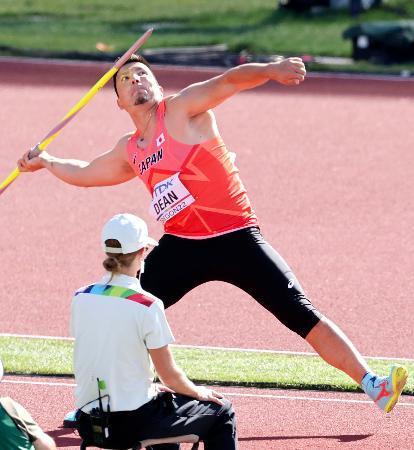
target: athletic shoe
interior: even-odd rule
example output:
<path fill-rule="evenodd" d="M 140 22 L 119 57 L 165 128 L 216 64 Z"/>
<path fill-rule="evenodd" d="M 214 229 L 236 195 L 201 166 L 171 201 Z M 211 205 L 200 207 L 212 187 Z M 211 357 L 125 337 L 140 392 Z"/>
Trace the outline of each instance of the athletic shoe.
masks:
<path fill-rule="evenodd" d="M 376 403 L 378 407 L 386 413 L 390 412 L 398 401 L 408 377 L 408 371 L 404 366 L 396 365 L 391 368 L 390 376 L 386 377 L 379 377 L 373 374 L 368 374 L 364 377 L 362 385 L 364 390 L 371 399 Z"/>
<path fill-rule="evenodd" d="M 63 428 L 69 428 L 76 429 L 77 427 L 76 413 L 77 411 L 75 410 L 73 411 L 71 411 L 65 415 L 63 423 Z"/>

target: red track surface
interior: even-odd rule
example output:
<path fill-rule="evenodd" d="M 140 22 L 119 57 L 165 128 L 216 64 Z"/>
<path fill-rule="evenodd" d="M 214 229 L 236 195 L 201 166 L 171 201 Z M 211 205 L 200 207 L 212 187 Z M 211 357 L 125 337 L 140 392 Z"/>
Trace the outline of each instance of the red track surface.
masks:
<path fill-rule="evenodd" d="M 263 234 L 289 262 L 316 305 L 342 327 L 364 354 L 388 356 L 414 357 L 414 340 L 410 338 L 414 311 L 412 296 L 414 288 L 414 152 L 413 102 L 414 83 L 318 79 L 311 78 L 298 88 L 271 86 L 240 94 L 218 108 L 216 112 L 222 134 L 229 148 L 237 153 L 237 164 L 261 222 Z M 45 172 L 23 175 L 0 197 L 0 220 L 1 278 L 2 286 L 0 332 L 52 335 L 67 335 L 71 293 L 78 287 L 100 277 L 99 232 L 103 222 L 113 214 L 123 211 L 136 213 L 147 219 L 154 237 L 160 237 L 162 230 L 151 222 L 147 213 L 149 194 L 135 181 L 113 188 L 82 189 L 64 185 Z M 399 409 L 389 420 L 375 414 L 372 406 L 323 405 L 304 402 L 286 404 L 281 400 L 269 406 L 264 399 L 250 401 L 235 398 L 240 424 L 242 449 L 331 447 L 408 448 L 404 423 L 412 425 L 413 409 Z M 18 157 L 48 132 L 81 97 L 106 69 L 91 66 L 86 69 L 3 63 L 0 67 L 0 84 L 3 149 L 0 156 L 0 181 L 14 168 Z M 200 287 L 166 312 L 178 343 L 290 350 L 310 350 L 304 342 L 281 325 L 244 293 L 231 286 L 216 282 Z M 117 110 L 112 91 L 105 88 L 62 133 L 48 149 L 58 156 L 88 159 L 113 146 L 118 137 L 132 128 L 128 117 Z M 71 396 L 44 388 L 13 388 L 4 384 L 36 414 L 50 427 L 57 427 L 65 411 L 72 408 Z M 168 91 L 191 81 L 206 78 L 210 74 L 159 70 L 159 77 Z M 59 418 L 48 408 L 27 404 L 32 389 L 37 399 L 41 395 L 63 396 Z M 257 421 L 264 411 L 272 411 L 271 416 Z M 69 441 L 60 447 L 71 448 Z"/>
<path fill-rule="evenodd" d="M 414 441 L 414 430 L 411 425 L 414 419 L 414 399 L 410 397 L 401 398 L 402 404 L 390 416 L 384 416 L 372 403 L 352 403 L 366 401 L 365 394 L 323 393 L 319 392 L 246 389 L 225 387 L 221 389 L 232 401 L 238 414 L 239 444 L 240 450 L 252 450 L 320 448 L 373 449 L 411 449 Z M 55 438 L 58 447 L 66 449 L 79 449 L 79 439 L 69 430 L 61 429 L 61 411 L 68 411 L 73 407 L 72 388 L 68 386 L 25 385 L 3 383 L 2 392 L 25 404 L 44 429 Z M 36 378 L 34 382 L 45 381 L 73 384 L 73 379 L 48 379 L 40 380 Z M 17 381 L 18 377 L 7 377 L 7 380 Z M 313 400 L 299 399 L 310 396 Z M 24 377 L 25 382 L 33 380 Z"/>

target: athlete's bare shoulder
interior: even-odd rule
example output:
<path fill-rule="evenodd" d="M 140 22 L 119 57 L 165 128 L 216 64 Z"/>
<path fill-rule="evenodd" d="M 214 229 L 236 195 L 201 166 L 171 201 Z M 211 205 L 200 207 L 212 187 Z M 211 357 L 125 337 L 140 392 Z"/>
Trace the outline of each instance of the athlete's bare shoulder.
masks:
<path fill-rule="evenodd" d="M 176 115 L 181 113 L 189 117 L 193 117 L 197 116 L 204 117 L 208 120 L 214 119 L 214 114 L 212 110 L 208 109 L 199 113 L 195 115 L 189 115 L 188 110 L 188 106 L 185 104 L 187 100 L 181 98 L 181 92 L 169 96 L 164 99 L 165 103 L 165 108 L 166 114 L 172 114 Z"/>
<path fill-rule="evenodd" d="M 163 102 L 164 100 L 165 105 L 165 109 L 170 111 L 175 109 L 175 108 L 179 107 L 179 105 L 177 101 L 179 93 L 178 94 L 174 94 L 164 97 Z"/>
<path fill-rule="evenodd" d="M 190 115 L 188 111 L 174 95 L 166 99 L 165 123 L 168 131 L 173 137 L 182 142 L 190 144 L 196 144 L 213 138 L 219 136 L 219 133 L 216 122 L 214 112 L 210 109 L 199 113 L 195 115 Z"/>
<path fill-rule="evenodd" d="M 165 110 L 165 116 L 167 123 L 179 125 L 179 129 L 183 127 L 185 123 L 187 123 L 189 118 L 183 105 L 179 98 L 179 93 L 164 98 Z"/>

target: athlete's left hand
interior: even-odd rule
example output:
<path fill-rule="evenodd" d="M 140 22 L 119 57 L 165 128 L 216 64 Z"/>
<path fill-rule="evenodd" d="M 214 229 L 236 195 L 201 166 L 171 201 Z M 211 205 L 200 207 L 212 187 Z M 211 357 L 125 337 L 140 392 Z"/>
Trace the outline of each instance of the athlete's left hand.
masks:
<path fill-rule="evenodd" d="M 289 57 L 291 58 L 281 59 L 276 61 L 268 64 L 267 70 L 267 74 L 269 78 L 287 86 L 291 86 L 298 85 L 305 80 L 306 72 L 305 66 L 301 58 L 297 57 Z"/>

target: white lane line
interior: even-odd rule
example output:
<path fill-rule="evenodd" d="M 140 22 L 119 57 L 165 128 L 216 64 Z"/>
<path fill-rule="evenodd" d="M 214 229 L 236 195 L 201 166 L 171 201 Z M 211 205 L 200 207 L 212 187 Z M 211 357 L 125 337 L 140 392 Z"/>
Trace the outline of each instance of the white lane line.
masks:
<path fill-rule="evenodd" d="M 372 404 L 372 401 L 366 400 L 360 400 L 324 397 L 314 397 L 291 395 L 293 396 L 285 395 L 263 394 L 255 394 L 223 392 L 223 396 L 234 397 L 261 398 L 279 400 L 307 401 L 318 402 L 350 403 L 363 404 Z M 37 381 L 13 380 L 3 379 L 1 383 L 31 385 L 36 385 L 58 387 L 69 387 L 73 388 L 77 385 L 74 383 L 55 382 Z M 398 406 L 414 408 L 414 403 L 399 402 Z"/>
<path fill-rule="evenodd" d="M 318 353 L 309 352 L 263 349 L 240 348 L 236 347 L 227 347 L 203 346 L 180 344 L 172 344 L 171 347 L 206 350 L 229 351 L 241 352 L 264 353 L 283 355 L 313 356 L 318 356 Z M 0 333 L 0 337 L 10 337 L 23 338 L 38 339 L 53 340 L 74 341 L 74 338 L 70 337 L 56 336 L 32 335 L 24 334 Z M 364 358 L 369 359 L 378 360 L 399 361 L 414 362 L 414 358 L 398 357 L 376 356 L 363 356 Z"/>

